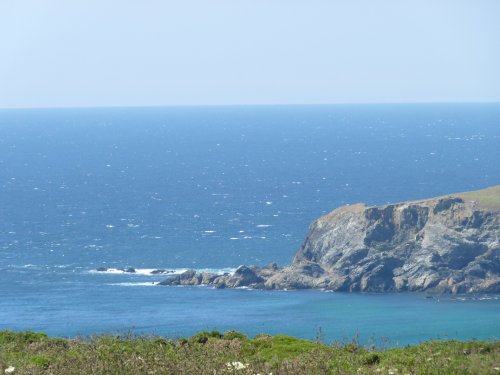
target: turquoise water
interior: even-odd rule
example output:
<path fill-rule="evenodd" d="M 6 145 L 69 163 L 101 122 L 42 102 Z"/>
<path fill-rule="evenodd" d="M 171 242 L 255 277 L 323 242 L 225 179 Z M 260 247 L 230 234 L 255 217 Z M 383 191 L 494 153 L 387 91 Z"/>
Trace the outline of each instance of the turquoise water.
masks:
<path fill-rule="evenodd" d="M 314 339 L 321 331 L 326 341 L 349 340 L 357 336 L 362 343 L 387 339 L 391 346 L 436 338 L 490 338 L 500 336 L 500 302 L 496 296 L 452 297 L 427 298 L 423 295 L 392 295 L 346 294 L 315 291 L 276 292 L 152 286 L 165 277 L 147 275 L 147 269 L 164 268 L 180 272 L 185 268 L 231 270 L 241 264 L 263 265 L 273 261 L 286 266 L 301 243 L 312 220 L 341 205 L 362 201 L 373 205 L 422 198 L 500 184 L 500 105 L 469 105 L 321 106 L 27 110 L 2 110 L 0 118 L 0 329 L 34 329 L 63 337 L 103 332 L 131 331 L 181 337 L 203 329 L 238 329 L 252 335 L 260 332 L 283 333 Z M 96 267 L 135 267 L 140 274 L 97 274 Z"/>

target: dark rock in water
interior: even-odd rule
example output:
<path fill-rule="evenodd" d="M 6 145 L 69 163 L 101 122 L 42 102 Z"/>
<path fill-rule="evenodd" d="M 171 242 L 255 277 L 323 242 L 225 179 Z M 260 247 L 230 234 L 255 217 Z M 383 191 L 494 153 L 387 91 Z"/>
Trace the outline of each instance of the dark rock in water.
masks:
<path fill-rule="evenodd" d="M 218 289 L 224 289 L 226 288 L 226 284 L 225 282 L 222 282 L 215 284 L 215 287 Z"/>
<path fill-rule="evenodd" d="M 264 286 L 265 279 L 258 274 L 264 269 L 253 267 L 241 266 L 231 275 L 230 273 L 218 274 L 202 272 L 198 273 L 194 270 L 188 270 L 181 274 L 169 277 L 165 280 L 159 283 L 159 285 L 204 285 L 211 286 L 222 289 L 227 287 L 231 288 L 242 287 L 263 288 Z M 267 269 L 263 271 L 265 275 L 268 270 Z"/>
<path fill-rule="evenodd" d="M 117 269 L 125 273 L 136 273 L 136 270 L 133 268 L 121 268 Z"/>
<path fill-rule="evenodd" d="M 240 266 L 233 275 L 197 274 L 193 269 L 181 275 L 167 279 L 160 285 L 211 285 L 217 288 L 238 287 L 277 289 L 288 289 L 321 288 L 340 291 L 366 291 L 374 292 L 425 291 L 435 293 L 500 293 L 500 185 L 489 189 L 426 200 L 372 207 L 361 204 L 341 207 L 314 222 L 303 244 L 294 257 L 291 266 L 281 269 L 274 263 L 261 268 L 256 267 Z"/>
<path fill-rule="evenodd" d="M 110 269 L 107 267 L 100 267 L 96 269 L 98 270 L 96 271 L 101 272 L 106 272 Z"/>
<path fill-rule="evenodd" d="M 233 275 L 227 278 L 226 282 L 226 286 L 231 288 L 237 287 L 256 286 L 261 283 L 262 285 L 265 280 L 257 274 L 256 270 L 246 266 L 240 266 L 234 273 Z"/>
<path fill-rule="evenodd" d="M 156 269 L 152 271 L 151 270 L 150 274 L 155 274 L 153 275 L 160 274 L 166 274 L 173 273 L 174 271 L 162 269 Z"/>
<path fill-rule="evenodd" d="M 199 282 L 198 277 L 198 276 L 195 270 L 190 269 L 186 271 L 179 275 L 174 275 L 159 283 L 158 285 L 199 285 L 201 280 Z"/>

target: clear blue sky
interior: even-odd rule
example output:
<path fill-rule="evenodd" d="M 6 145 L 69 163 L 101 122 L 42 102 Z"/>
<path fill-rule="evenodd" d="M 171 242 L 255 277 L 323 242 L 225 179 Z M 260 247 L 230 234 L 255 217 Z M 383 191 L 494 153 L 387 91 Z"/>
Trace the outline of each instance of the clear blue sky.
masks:
<path fill-rule="evenodd" d="M 0 0 L 0 107 L 36 107 L 231 104 L 353 103 L 366 102 L 443 102 L 500 101 L 500 0 L 409 0 L 351 1 L 319 0 L 66 0 Z"/>

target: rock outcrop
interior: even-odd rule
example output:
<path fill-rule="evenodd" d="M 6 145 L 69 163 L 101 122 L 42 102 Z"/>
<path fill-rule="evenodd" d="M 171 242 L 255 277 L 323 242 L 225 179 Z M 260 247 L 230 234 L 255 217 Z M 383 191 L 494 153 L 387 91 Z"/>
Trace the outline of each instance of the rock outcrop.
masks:
<path fill-rule="evenodd" d="M 241 266 L 233 275 L 198 274 L 193 271 L 166 280 L 162 285 L 213 285 L 217 287 L 243 287 L 274 289 L 289 289 L 322 288 L 341 291 L 383 292 L 418 291 L 460 293 L 500 293 L 500 186 L 480 191 L 453 195 L 426 200 L 372 207 L 361 204 L 341 207 L 312 223 L 308 236 L 288 267 L 281 269 L 274 264 L 262 268 Z"/>
<path fill-rule="evenodd" d="M 188 270 L 181 274 L 167 278 L 167 279 L 159 283 L 159 285 L 209 285 L 218 288 L 229 288 L 248 287 L 257 289 L 265 287 L 265 282 L 272 276 L 276 274 L 280 270 L 276 264 L 274 263 L 264 267 L 244 266 L 244 265 L 237 268 L 233 274 L 225 273 L 221 275 L 202 272 L 198 273 L 194 270 Z"/>

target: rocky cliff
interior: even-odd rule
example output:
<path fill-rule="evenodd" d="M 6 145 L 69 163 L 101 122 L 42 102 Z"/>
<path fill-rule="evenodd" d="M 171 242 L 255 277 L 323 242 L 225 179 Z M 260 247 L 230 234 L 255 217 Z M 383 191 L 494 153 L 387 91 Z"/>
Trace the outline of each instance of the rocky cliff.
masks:
<path fill-rule="evenodd" d="M 193 271 L 164 281 L 162 285 L 213 285 L 217 287 L 246 287 L 273 289 L 289 289 L 322 288 L 341 291 L 385 292 L 390 291 L 422 291 L 464 293 L 485 292 L 500 293 L 500 186 L 475 192 L 462 193 L 426 200 L 372 207 L 361 204 L 341 207 L 312 223 L 308 236 L 288 267 L 281 269 L 274 264 L 262 268 L 241 266 L 231 275 L 197 274 Z"/>

